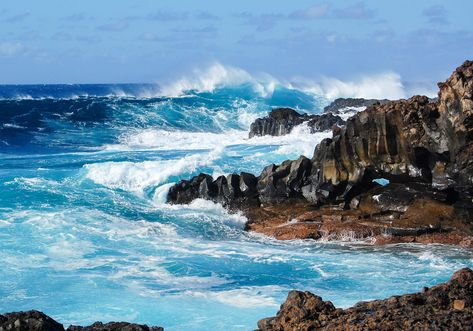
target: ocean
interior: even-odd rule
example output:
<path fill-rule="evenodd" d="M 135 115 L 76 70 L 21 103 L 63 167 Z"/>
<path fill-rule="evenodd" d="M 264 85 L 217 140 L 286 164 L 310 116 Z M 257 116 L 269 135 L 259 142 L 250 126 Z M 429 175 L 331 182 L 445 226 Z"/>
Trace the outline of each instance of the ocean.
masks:
<path fill-rule="evenodd" d="M 0 259 L 4 262 L 0 275 L 0 312 L 39 309 L 63 324 L 89 324 L 95 321 L 129 321 L 162 326 L 167 330 L 254 330 L 259 319 L 274 315 L 290 289 L 308 290 L 341 307 L 347 307 L 361 300 L 380 299 L 392 295 L 418 291 L 423 287 L 445 281 L 459 268 L 473 265 L 471 251 L 456 247 L 437 245 L 397 245 L 378 247 L 350 240 L 344 242 L 280 241 L 243 231 L 245 218 L 238 214 L 230 214 L 219 205 L 199 200 L 184 206 L 169 205 L 165 203 L 167 190 L 174 182 L 204 172 L 216 175 L 245 171 L 259 174 L 265 165 L 304 155 L 311 157 L 315 146 L 321 139 L 331 136 L 329 132 L 310 134 L 306 127 L 300 125 L 288 136 L 248 138 L 248 128 L 252 121 L 267 114 L 272 107 L 283 106 L 318 114 L 331 100 L 327 95 L 271 83 L 260 84 L 242 81 L 237 84 L 204 84 L 199 87 L 181 82 L 172 88 L 151 84 L 105 85 L 44 85 L 0 86 Z"/>

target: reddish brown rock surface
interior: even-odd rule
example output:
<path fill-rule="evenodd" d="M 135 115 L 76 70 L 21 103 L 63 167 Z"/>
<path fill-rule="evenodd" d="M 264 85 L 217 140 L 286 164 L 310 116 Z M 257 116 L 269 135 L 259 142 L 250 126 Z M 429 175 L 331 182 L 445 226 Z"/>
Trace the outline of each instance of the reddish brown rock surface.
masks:
<path fill-rule="evenodd" d="M 311 331 L 360 330 L 423 330 L 427 331 L 444 330 L 473 330 L 473 270 L 465 268 L 456 272 L 448 282 L 429 288 L 424 288 L 423 292 L 391 297 L 387 299 L 368 302 L 360 302 L 348 309 L 338 309 L 330 302 L 309 292 L 291 291 L 275 317 L 262 319 L 258 323 L 258 331 Z"/>

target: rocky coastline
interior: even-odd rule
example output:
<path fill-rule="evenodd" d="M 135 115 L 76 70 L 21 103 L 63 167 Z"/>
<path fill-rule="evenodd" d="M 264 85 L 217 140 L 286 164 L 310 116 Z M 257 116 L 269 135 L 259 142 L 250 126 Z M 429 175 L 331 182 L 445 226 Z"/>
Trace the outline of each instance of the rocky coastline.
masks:
<path fill-rule="evenodd" d="M 366 110 L 358 112 L 344 123 L 338 122 L 332 125 L 333 136 L 318 143 L 311 159 L 302 156 L 296 160 L 288 160 L 279 165 L 268 165 L 258 177 L 248 173 L 233 174 L 215 179 L 203 173 L 189 180 L 182 180 L 170 189 L 167 199 L 171 204 L 182 204 L 200 198 L 216 201 L 231 210 L 242 211 L 248 219 L 245 229 L 282 239 L 364 240 L 377 244 L 405 242 L 442 243 L 473 248 L 473 61 L 465 61 L 444 83 L 440 83 L 438 99 L 430 99 L 424 96 L 415 96 L 407 100 L 377 102 L 372 100 Z M 308 116 L 286 109 L 280 109 L 252 125 L 250 136 L 265 134 L 281 134 L 290 132 L 295 124 Z M 379 184 L 380 180 L 390 183 L 384 186 Z"/>
<path fill-rule="evenodd" d="M 258 321 L 258 331 L 274 331 L 345 330 L 448 330 L 473 330 L 473 273 L 471 269 L 465 268 L 456 272 L 448 282 L 434 286 L 430 288 L 424 287 L 422 292 L 391 297 L 387 299 L 367 302 L 360 302 L 347 309 L 336 308 L 330 301 L 325 301 L 320 297 L 309 292 L 291 291 L 275 317 L 266 318 Z"/>

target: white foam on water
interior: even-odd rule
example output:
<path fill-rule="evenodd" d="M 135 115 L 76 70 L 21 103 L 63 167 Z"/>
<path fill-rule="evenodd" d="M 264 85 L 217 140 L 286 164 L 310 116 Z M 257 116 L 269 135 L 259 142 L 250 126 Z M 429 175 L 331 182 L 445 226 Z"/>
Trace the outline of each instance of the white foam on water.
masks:
<path fill-rule="evenodd" d="M 249 309 L 257 307 L 278 307 L 280 303 L 275 300 L 272 296 L 275 292 L 282 291 L 282 288 L 278 286 L 261 286 L 259 287 L 243 287 L 238 289 L 223 291 L 208 291 L 204 292 L 198 291 L 187 291 L 182 294 L 184 296 L 190 296 L 198 298 L 202 298 L 213 301 L 216 301 L 225 305 L 243 309 Z"/>
<path fill-rule="evenodd" d="M 158 129 L 143 129 L 128 134 L 121 137 L 120 144 L 110 145 L 106 145 L 104 149 L 112 151 L 140 150 L 144 149 L 149 150 L 161 150 L 165 151 L 172 150 L 193 150 L 210 149 L 228 146 L 245 140 L 249 134 L 245 131 L 237 130 L 228 130 L 224 133 L 199 132 L 177 131 L 170 131 Z"/>
<path fill-rule="evenodd" d="M 222 149 L 231 146 L 241 145 L 258 146 L 278 145 L 280 146 L 276 151 L 277 154 L 304 155 L 311 158 L 315 147 L 322 139 L 331 137 L 331 131 L 319 132 L 311 134 L 310 129 L 307 124 L 303 123 L 292 130 L 289 134 L 282 136 L 265 136 L 248 138 L 248 132 L 239 130 L 228 130 L 224 133 L 193 132 L 181 131 L 169 131 L 157 129 L 146 129 L 134 132 L 122 137 L 120 144 L 110 145 L 104 146 L 108 151 L 146 150 L 190 150 L 213 149 Z"/>
<path fill-rule="evenodd" d="M 161 95 L 174 97 L 181 96 L 190 91 L 203 92 L 213 92 L 215 89 L 225 87 L 234 87 L 249 83 L 251 84 L 255 92 L 259 93 L 263 97 L 268 97 L 272 95 L 278 82 L 276 79 L 267 74 L 262 74 L 258 79 L 246 71 L 240 68 L 226 65 L 216 62 L 204 69 L 194 69 L 192 73 L 162 87 L 160 91 Z"/>
<path fill-rule="evenodd" d="M 344 120 L 346 121 L 349 118 L 362 111 L 366 109 L 367 108 L 363 106 L 361 107 L 349 107 L 341 108 L 337 114 L 336 115 L 340 117 Z"/>
<path fill-rule="evenodd" d="M 168 212 L 174 215 L 178 215 L 183 218 L 188 219 L 198 219 L 203 217 L 207 219 L 210 219 L 240 228 L 242 228 L 247 221 L 247 219 L 241 212 L 231 213 L 219 203 L 215 203 L 211 201 L 203 199 L 195 199 L 189 204 L 185 204 L 173 205 L 165 203 L 167 193 L 169 189 L 174 183 L 170 183 L 157 188 L 154 195 L 153 200 L 154 205 L 164 212 Z"/>
<path fill-rule="evenodd" d="M 301 78 L 297 79 L 295 84 L 293 84 L 293 88 L 297 88 L 307 93 L 311 93 L 324 96 L 331 100 L 342 97 L 364 98 L 371 99 L 397 99 L 406 98 L 408 94 L 402 80 L 400 75 L 391 71 L 368 75 L 363 75 L 353 80 L 342 80 L 335 78 L 325 77 L 318 81 L 305 78 Z"/>
<path fill-rule="evenodd" d="M 142 193 L 145 188 L 158 185 L 164 183 L 172 176 L 176 176 L 187 172 L 190 173 L 203 166 L 211 165 L 215 159 L 219 158 L 223 148 L 217 148 L 208 153 L 191 155 L 175 160 L 144 161 L 135 163 L 127 161 L 125 162 L 110 162 L 87 164 L 84 167 L 87 172 L 86 177 L 96 183 L 114 189 L 120 189 L 136 193 Z"/>
<path fill-rule="evenodd" d="M 187 91 L 208 92 L 213 92 L 216 88 L 238 86 L 250 83 L 255 91 L 263 97 L 271 97 L 278 85 L 290 89 L 299 90 L 306 93 L 322 95 L 329 99 L 333 99 L 341 97 L 348 97 L 382 99 L 397 99 L 409 97 L 411 93 L 403 83 L 400 75 L 392 71 L 386 71 L 378 73 L 361 75 L 351 80 L 344 80 L 332 77 L 323 77 L 319 79 L 315 79 L 308 77 L 295 77 L 289 80 L 274 77 L 268 74 L 262 74 L 254 75 L 243 69 L 237 67 L 229 66 L 216 62 L 204 69 L 194 69 L 192 73 L 162 87 L 160 95 L 169 96 L 183 96 Z M 433 95 L 428 88 L 421 91 Z M 413 88 L 413 92 L 418 91 Z"/>

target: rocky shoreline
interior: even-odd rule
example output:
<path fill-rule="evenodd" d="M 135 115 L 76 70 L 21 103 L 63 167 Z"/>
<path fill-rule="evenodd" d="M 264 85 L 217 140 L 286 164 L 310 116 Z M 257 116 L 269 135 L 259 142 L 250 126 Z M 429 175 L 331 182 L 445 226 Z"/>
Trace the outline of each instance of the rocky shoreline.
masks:
<path fill-rule="evenodd" d="M 473 273 L 471 269 L 465 268 L 456 272 L 448 282 L 434 286 L 430 288 L 424 287 L 422 292 L 391 297 L 387 299 L 367 302 L 360 302 L 347 309 L 336 308 L 330 301 L 325 301 L 320 297 L 309 292 L 291 291 L 275 317 L 266 318 L 258 321 L 258 331 L 273 331 L 346 330 L 432 330 L 473 330 Z"/>
<path fill-rule="evenodd" d="M 377 102 L 370 99 L 368 108 L 345 121 L 332 124 L 333 136 L 318 143 L 311 159 L 302 156 L 296 160 L 288 160 L 279 165 L 268 165 L 258 177 L 248 173 L 233 174 L 215 179 L 205 174 L 178 183 L 169 190 L 167 201 L 174 204 L 188 203 L 197 198 L 212 200 L 232 210 L 242 211 L 248 219 L 245 229 L 282 239 L 333 239 L 342 240 L 363 239 L 378 244 L 405 242 L 442 243 L 473 248 L 473 61 L 466 61 L 443 83 L 439 84 L 440 91 L 437 99 L 415 96 L 407 100 Z M 252 127 L 250 135 L 289 133 L 297 121 L 308 116 L 283 108 L 263 119 L 259 119 Z M 382 180 L 388 185 L 379 185 Z"/>

